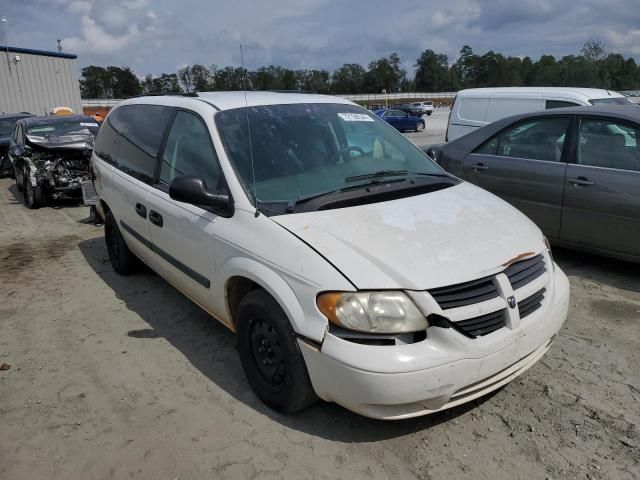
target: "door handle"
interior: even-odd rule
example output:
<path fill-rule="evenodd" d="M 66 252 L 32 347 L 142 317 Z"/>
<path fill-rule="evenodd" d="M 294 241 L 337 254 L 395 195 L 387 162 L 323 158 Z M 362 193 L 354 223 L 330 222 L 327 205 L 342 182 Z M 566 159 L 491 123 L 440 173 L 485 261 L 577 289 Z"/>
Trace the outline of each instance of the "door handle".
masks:
<path fill-rule="evenodd" d="M 471 165 L 471 168 L 475 171 L 487 170 L 490 168 L 482 163 L 477 163 L 479 164 L 475 164 Z"/>
<path fill-rule="evenodd" d="M 149 220 L 154 224 L 159 227 L 163 227 L 163 217 L 157 212 L 153 210 L 150 210 L 149 215 Z"/>
<path fill-rule="evenodd" d="M 138 202 L 135 206 L 135 210 L 137 214 L 141 216 L 142 218 L 146 218 L 147 214 L 147 211 L 145 206 L 139 203 Z"/>
<path fill-rule="evenodd" d="M 594 182 L 589 180 L 585 177 L 580 176 L 582 177 L 575 178 L 571 178 L 567 179 L 567 182 L 574 185 L 575 186 L 590 186 L 594 185 Z"/>

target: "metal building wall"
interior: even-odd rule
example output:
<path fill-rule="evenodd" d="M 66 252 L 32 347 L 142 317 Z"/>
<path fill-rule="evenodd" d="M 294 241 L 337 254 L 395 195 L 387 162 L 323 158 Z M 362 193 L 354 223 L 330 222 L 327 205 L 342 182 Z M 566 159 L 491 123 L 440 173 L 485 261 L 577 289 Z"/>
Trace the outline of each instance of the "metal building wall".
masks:
<path fill-rule="evenodd" d="M 2 49 L 0 51 L 0 113 L 11 113 L 24 111 L 39 115 L 47 114 L 53 108 L 59 106 L 69 106 L 77 113 L 82 113 L 82 107 L 74 55 L 61 55 L 47 52 L 37 53 L 27 53 L 22 49 Z M 20 61 L 15 61 L 16 55 L 20 57 Z"/>

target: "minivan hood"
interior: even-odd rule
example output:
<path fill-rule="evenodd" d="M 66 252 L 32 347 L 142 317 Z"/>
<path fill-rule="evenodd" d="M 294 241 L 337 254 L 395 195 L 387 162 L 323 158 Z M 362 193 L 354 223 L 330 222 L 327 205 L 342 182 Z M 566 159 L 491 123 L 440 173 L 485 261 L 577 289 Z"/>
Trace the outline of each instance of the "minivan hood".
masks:
<path fill-rule="evenodd" d="M 545 248 L 542 234 L 537 226 L 512 206 L 495 196 L 467 182 L 463 182 L 455 186 L 430 193 L 391 201 L 331 210 L 276 216 L 271 218 L 317 251 L 339 270 L 359 289 L 396 289 L 421 290 L 465 282 L 498 272 L 511 260 L 527 254 L 540 253 Z"/>

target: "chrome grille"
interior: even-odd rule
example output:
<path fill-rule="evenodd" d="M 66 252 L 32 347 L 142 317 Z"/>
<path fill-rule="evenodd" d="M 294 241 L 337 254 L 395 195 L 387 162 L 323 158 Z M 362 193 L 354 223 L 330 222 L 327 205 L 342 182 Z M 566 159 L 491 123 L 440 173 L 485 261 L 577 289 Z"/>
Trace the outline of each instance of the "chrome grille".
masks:
<path fill-rule="evenodd" d="M 514 290 L 515 290 L 531 282 L 540 276 L 543 275 L 546 270 L 544 259 L 542 255 L 538 255 L 534 257 L 514 263 L 505 269 L 504 272 L 508 278 Z"/>

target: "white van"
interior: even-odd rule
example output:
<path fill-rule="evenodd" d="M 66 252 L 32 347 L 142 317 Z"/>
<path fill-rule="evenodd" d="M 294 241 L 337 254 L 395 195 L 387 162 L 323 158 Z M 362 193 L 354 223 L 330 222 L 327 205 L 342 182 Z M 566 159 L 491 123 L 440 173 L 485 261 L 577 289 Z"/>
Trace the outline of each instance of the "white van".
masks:
<path fill-rule="evenodd" d="M 297 412 L 320 397 L 372 418 L 397 419 L 427 414 L 473 400 L 501 387 L 528 369 L 544 355 L 568 314 L 569 280 L 554 262 L 543 234 L 527 217 L 501 199 L 444 171 L 391 126 L 372 113 L 344 99 L 329 96 L 260 92 L 203 92 L 194 97 L 152 96 L 125 100 L 109 112 L 98 134 L 92 156 L 99 213 L 105 220 L 105 236 L 110 262 L 118 274 L 132 274 L 141 260 L 236 334 L 240 359 L 250 385 L 266 404 L 285 413 Z"/>
<path fill-rule="evenodd" d="M 463 90 L 458 92 L 451 110 L 447 130 L 446 141 L 451 141 L 474 130 L 494 121 L 513 115 L 546 109 L 605 104 L 630 104 L 630 100 L 619 93 L 603 89 L 560 87 L 502 87 L 498 88 L 480 88 Z"/>

